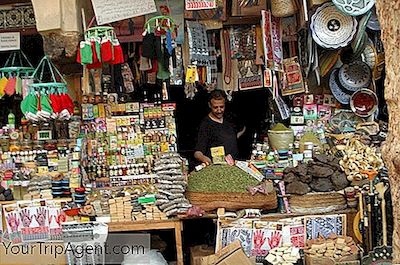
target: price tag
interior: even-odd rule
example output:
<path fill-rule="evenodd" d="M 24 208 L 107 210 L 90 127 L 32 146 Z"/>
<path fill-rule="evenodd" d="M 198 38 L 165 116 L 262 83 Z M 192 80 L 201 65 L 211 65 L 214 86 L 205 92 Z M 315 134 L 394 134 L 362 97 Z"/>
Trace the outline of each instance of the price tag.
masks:
<path fill-rule="evenodd" d="M 38 168 L 38 174 L 44 174 L 49 172 L 49 170 L 47 166 L 38 166 L 37 170 Z"/>
<path fill-rule="evenodd" d="M 79 160 L 80 158 L 80 153 L 78 152 L 73 152 L 72 154 L 73 160 Z"/>

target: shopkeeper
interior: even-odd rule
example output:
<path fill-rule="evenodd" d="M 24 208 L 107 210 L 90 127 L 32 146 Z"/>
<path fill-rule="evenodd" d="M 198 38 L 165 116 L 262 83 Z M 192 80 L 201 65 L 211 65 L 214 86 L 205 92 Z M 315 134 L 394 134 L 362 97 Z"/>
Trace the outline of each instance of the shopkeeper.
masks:
<path fill-rule="evenodd" d="M 237 139 L 244 133 L 246 128 L 244 126 L 241 131 L 238 131 L 233 123 L 224 117 L 226 100 L 224 91 L 220 90 L 215 90 L 210 93 L 210 95 L 208 104 L 211 112 L 203 119 L 200 125 L 194 156 L 196 160 L 202 163 L 212 164 L 210 148 L 219 146 L 223 146 L 225 150 L 225 155 L 231 155 L 234 159 L 237 158 L 239 153 L 238 148 Z"/>

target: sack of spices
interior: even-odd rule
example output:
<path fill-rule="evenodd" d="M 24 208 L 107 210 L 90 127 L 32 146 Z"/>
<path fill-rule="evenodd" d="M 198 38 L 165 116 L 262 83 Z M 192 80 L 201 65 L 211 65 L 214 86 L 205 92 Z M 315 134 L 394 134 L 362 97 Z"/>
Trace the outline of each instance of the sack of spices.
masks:
<path fill-rule="evenodd" d="M 279 122 L 278 124 L 274 126 L 271 130 L 268 131 L 268 136 L 270 143 L 271 147 L 276 150 L 288 150 L 290 144 L 293 144 L 294 140 L 294 133 L 292 129 L 288 128 Z"/>

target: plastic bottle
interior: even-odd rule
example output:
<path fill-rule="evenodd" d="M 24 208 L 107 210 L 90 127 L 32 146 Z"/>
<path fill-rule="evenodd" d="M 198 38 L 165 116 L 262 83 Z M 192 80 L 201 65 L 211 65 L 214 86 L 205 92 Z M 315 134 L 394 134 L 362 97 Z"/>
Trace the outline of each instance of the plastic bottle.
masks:
<path fill-rule="evenodd" d="M 12 129 L 15 129 L 15 116 L 11 111 L 8 115 L 8 127 Z"/>

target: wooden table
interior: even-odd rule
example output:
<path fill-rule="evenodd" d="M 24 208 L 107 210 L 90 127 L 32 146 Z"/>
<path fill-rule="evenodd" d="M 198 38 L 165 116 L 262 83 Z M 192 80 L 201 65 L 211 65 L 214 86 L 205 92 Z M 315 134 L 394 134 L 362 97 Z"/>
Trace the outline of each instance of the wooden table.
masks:
<path fill-rule="evenodd" d="M 109 232 L 116 232 L 139 231 L 162 230 L 174 230 L 175 236 L 176 247 L 177 255 L 177 265 L 184 265 L 183 259 L 182 240 L 182 221 L 178 219 L 169 219 L 167 220 L 152 220 L 140 221 L 118 222 L 112 222 L 108 223 Z"/>

